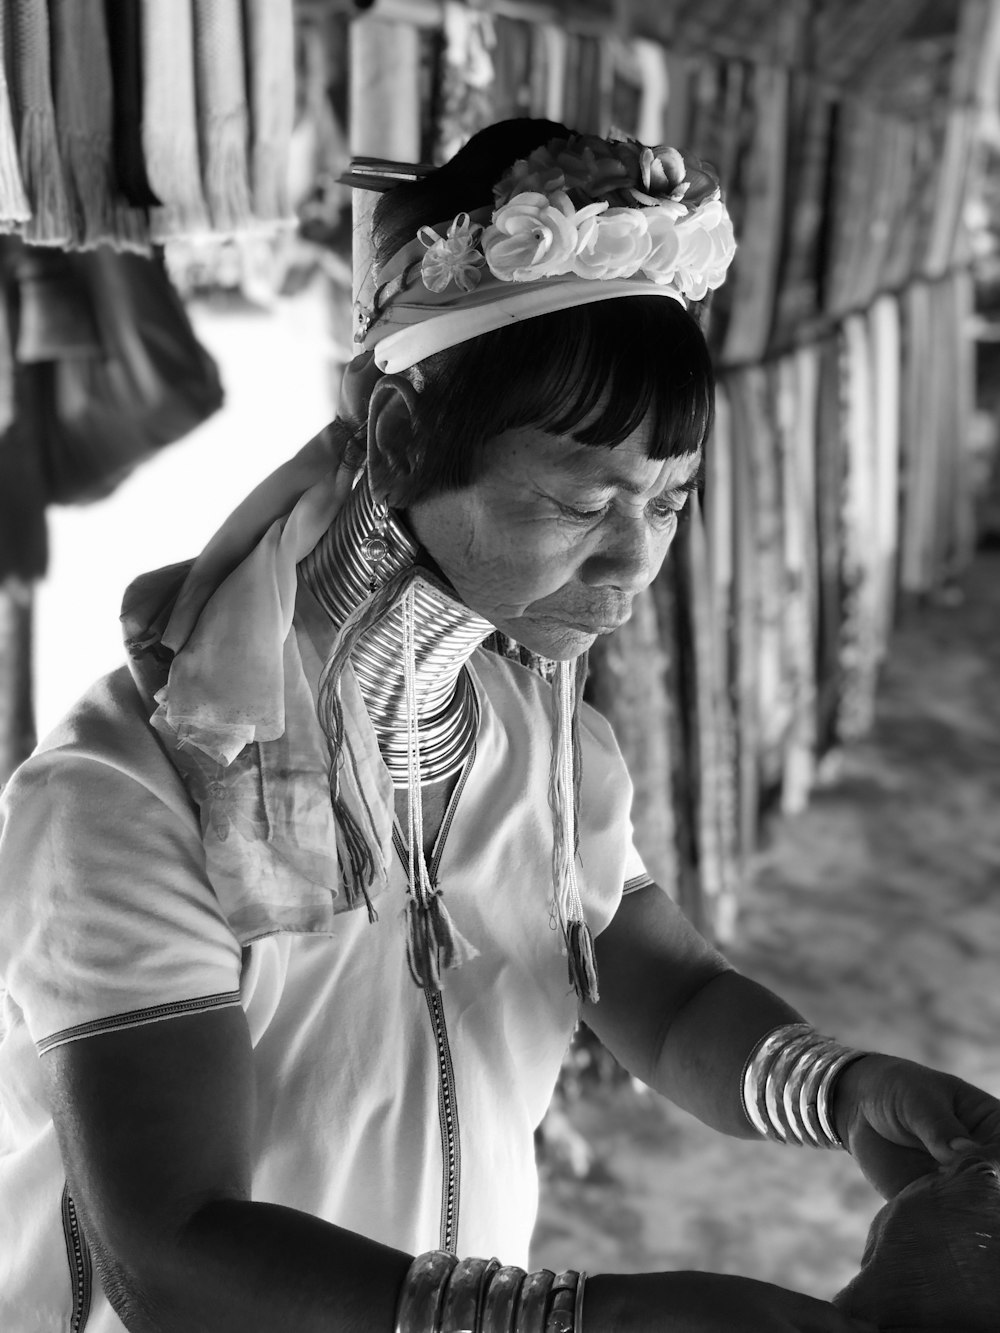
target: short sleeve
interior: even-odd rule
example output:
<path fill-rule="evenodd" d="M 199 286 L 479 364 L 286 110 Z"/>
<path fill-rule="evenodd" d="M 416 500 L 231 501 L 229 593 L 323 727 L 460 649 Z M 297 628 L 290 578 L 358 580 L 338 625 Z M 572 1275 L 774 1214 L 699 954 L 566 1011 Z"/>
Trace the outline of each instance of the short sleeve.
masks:
<path fill-rule="evenodd" d="M 14 775 L 0 802 L 0 982 L 23 1015 L 30 1036 L 40 1051 L 85 1036 L 239 1002 L 241 952 L 207 881 L 197 819 L 172 768 L 146 724 L 127 675 L 84 706 L 59 743 L 37 753 Z"/>

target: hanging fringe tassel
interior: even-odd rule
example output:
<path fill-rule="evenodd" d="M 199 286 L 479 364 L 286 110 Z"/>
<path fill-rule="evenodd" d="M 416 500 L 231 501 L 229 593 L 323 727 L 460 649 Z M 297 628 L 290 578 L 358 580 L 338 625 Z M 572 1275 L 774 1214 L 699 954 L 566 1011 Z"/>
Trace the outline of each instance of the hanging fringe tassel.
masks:
<path fill-rule="evenodd" d="M 424 841 L 419 726 L 417 709 L 414 588 L 411 580 L 402 595 L 402 627 L 408 766 L 408 902 L 406 910 L 407 956 L 412 978 L 427 991 L 440 992 L 442 969 L 458 967 L 479 953 L 459 932 L 450 915 L 437 885 L 431 883 L 423 848 Z"/>
<path fill-rule="evenodd" d="M 119 191 L 114 168 L 114 113 L 112 95 L 112 67 L 103 0 L 49 0 L 53 93 L 56 127 L 66 186 L 78 220 L 77 248 L 85 251 L 107 244 L 119 250 L 149 252 L 150 244 L 145 210 L 131 208 Z"/>
<path fill-rule="evenodd" d="M 20 157 L 24 186 L 33 205 L 31 215 L 24 228 L 24 239 L 34 244 L 67 246 L 75 239 L 76 227 L 65 184 L 61 159 L 58 149 L 54 118 L 41 108 L 32 108 L 25 111 L 21 124 Z"/>
<path fill-rule="evenodd" d="M 583 920 L 569 922 L 567 926 L 566 939 L 569 979 L 574 990 L 581 999 L 592 1002 L 599 1000 L 599 981 L 593 936 L 588 924 Z"/>
<path fill-rule="evenodd" d="M 9 231 L 18 224 L 28 221 L 31 216 L 30 204 L 24 188 L 18 156 L 17 143 L 12 116 L 7 84 L 3 72 L 3 52 L 0 48 L 0 231 Z"/>
<path fill-rule="evenodd" d="M 193 17 L 190 0 L 181 0 L 166 7 L 160 0 L 141 0 L 141 24 L 143 72 L 143 105 L 142 134 L 143 152 L 150 186 L 164 205 L 152 210 L 151 225 L 155 239 L 164 240 L 176 236 L 202 235 L 211 229 L 203 192 L 198 138 Z"/>
<path fill-rule="evenodd" d="M 247 165 L 247 129 L 245 117 L 233 115 L 214 122 L 207 128 L 205 190 L 213 227 L 220 232 L 234 232 L 246 228 L 252 221 Z"/>
<path fill-rule="evenodd" d="M 576 860 L 579 842 L 579 813 L 582 770 L 579 731 L 579 710 L 587 670 L 586 655 L 573 661 L 558 663 L 553 684 L 554 728 L 549 800 L 553 816 L 553 879 L 552 926 L 560 930 L 566 950 L 570 983 L 581 1000 L 595 1002 L 599 999 L 598 973 L 592 933 L 585 918 L 576 875 Z"/>
<path fill-rule="evenodd" d="M 320 724 L 325 736 L 329 758 L 329 784 L 337 837 L 337 847 L 342 881 L 348 901 L 353 908 L 363 896 L 371 923 L 378 919 L 369 891 L 383 867 L 372 814 L 362 799 L 367 825 L 367 832 L 345 799 L 342 789 L 342 774 L 346 761 L 354 765 L 353 753 L 346 737 L 340 682 L 351 655 L 364 635 L 388 612 L 415 576 L 416 570 L 407 569 L 388 581 L 354 610 L 341 627 L 319 682 L 317 708 Z M 361 790 L 354 769 L 355 789 Z"/>
<path fill-rule="evenodd" d="M 197 106 L 203 156 L 202 163 L 205 194 L 214 228 L 225 233 L 243 229 L 253 222 L 249 178 L 249 115 L 247 103 L 244 24 L 241 0 L 196 0 L 193 11 L 194 23 Z"/>
<path fill-rule="evenodd" d="M 76 222 L 68 195 L 58 140 L 52 86 L 51 33 L 46 0 L 6 0 L 4 8 L 4 45 L 10 79 L 11 113 L 15 128 L 22 183 L 30 208 L 23 230 L 24 239 L 34 244 L 67 246 L 76 240 Z"/>

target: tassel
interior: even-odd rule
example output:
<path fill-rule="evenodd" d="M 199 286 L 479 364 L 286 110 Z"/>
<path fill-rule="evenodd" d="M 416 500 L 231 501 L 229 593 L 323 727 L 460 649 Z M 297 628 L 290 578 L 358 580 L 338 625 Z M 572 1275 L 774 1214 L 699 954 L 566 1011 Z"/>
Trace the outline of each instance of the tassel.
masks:
<path fill-rule="evenodd" d="M 249 188 L 247 161 L 247 128 L 245 118 L 236 114 L 210 124 L 207 131 L 205 189 L 214 230 L 230 233 L 244 229 L 253 221 Z"/>
<path fill-rule="evenodd" d="M 31 215 L 30 205 L 24 189 L 18 157 L 16 140 L 5 83 L 0 72 L 0 231 L 9 230 L 13 225 L 28 221 Z"/>
<path fill-rule="evenodd" d="M 568 960 L 570 981 L 580 1000 L 595 1001 L 598 997 L 598 977 L 592 934 L 586 922 L 576 876 L 576 861 L 579 843 L 579 812 L 582 771 L 579 735 L 579 708 L 586 676 L 586 656 L 572 662 L 560 662 L 557 667 L 553 687 L 554 729 L 549 798 L 553 816 L 553 897 L 551 907 L 552 926 L 561 930 Z"/>
<path fill-rule="evenodd" d="M 441 976 L 443 971 L 460 966 L 478 956 L 478 951 L 457 929 L 444 901 L 441 890 L 435 887 L 427 900 L 422 902 L 414 895 L 410 896 L 405 911 L 407 938 L 407 959 L 411 975 L 418 986 L 435 993 L 441 991 Z"/>
<path fill-rule="evenodd" d="M 13 226 L 31 219 L 31 209 L 22 178 L 18 153 L 14 111 L 11 100 L 11 92 L 6 76 L 7 60 L 6 23 L 0 20 L 0 231 L 10 230 Z"/>
<path fill-rule="evenodd" d="M 408 962 L 415 981 L 429 991 L 439 992 L 441 970 L 459 966 L 477 955 L 478 951 L 457 930 L 443 901 L 441 891 L 430 879 L 423 849 L 424 842 L 419 727 L 416 698 L 415 617 L 414 588 L 411 581 L 402 596 L 402 628 L 408 759 L 408 910 Z"/>
<path fill-rule="evenodd" d="M 599 982 L 593 936 L 588 924 L 582 920 L 569 922 L 566 935 L 569 979 L 573 988 L 583 1001 L 594 1003 L 599 1000 Z"/>
<path fill-rule="evenodd" d="M 21 123 L 20 152 L 24 186 L 34 205 L 32 214 L 25 227 L 24 239 L 35 244 L 67 246 L 76 237 L 76 227 L 66 190 L 61 159 L 58 149 L 54 119 L 42 108 L 26 108 Z"/>
<path fill-rule="evenodd" d="M 249 125 L 246 86 L 246 48 L 241 0 L 197 0 L 193 10 L 195 46 L 196 102 L 203 153 L 202 161 L 204 188 L 213 227 L 222 232 L 235 232 L 253 222 L 248 163 Z"/>

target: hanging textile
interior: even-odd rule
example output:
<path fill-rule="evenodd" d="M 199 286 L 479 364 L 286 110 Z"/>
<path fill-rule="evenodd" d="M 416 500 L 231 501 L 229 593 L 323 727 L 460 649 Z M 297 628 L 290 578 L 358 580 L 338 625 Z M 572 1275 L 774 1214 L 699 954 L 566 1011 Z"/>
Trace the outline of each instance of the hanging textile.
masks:
<path fill-rule="evenodd" d="M 710 620 L 704 668 L 710 693 L 716 826 L 718 843 L 718 882 L 708 892 L 713 893 L 712 914 L 715 937 L 721 942 L 731 940 L 734 931 L 738 888 L 744 873 L 738 846 L 739 825 L 737 703 L 734 693 L 736 674 L 734 630 L 734 478 L 732 414 L 725 382 L 721 383 L 717 395 L 715 427 L 707 453 L 704 520 L 705 566 L 703 597 Z"/>
<path fill-rule="evenodd" d="M 605 64 L 609 80 L 609 87 L 607 91 L 607 109 L 604 130 L 612 127 L 628 136 L 653 145 L 659 142 L 658 136 L 645 141 L 637 134 L 643 95 L 643 84 L 644 71 L 637 58 L 636 44 L 614 36 L 608 40 L 605 49 L 606 55 Z"/>
<path fill-rule="evenodd" d="M 785 349 L 792 340 L 808 336 L 816 326 L 822 309 L 823 235 L 826 182 L 832 138 L 832 98 L 810 76 L 792 74 L 789 89 L 788 191 L 784 224 L 785 242 L 779 264 L 776 305 L 772 338 L 775 348 Z"/>
<path fill-rule="evenodd" d="M 216 232 L 225 235 L 294 221 L 287 179 L 295 111 L 294 0 L 3 0 L 4 21 L 0 38 L 0 233 L 12 231 L 31 244 L 83 250 L 105 243 L 117 249 L 148 251 L 151 240 Z"/>
<path fill-rule="evenodd" d="M 196 95 L 194 27 L 192 0 L 172 0 L 168 7 L 162 0 L 141 0 L 142 58 L 142 144 L 150 185 L 161 205 L 152 209 L 151 225 L 153 234 L 159 241 L 175 236 L 205 233 L 209 228 L 209 218 L 202 185 Z"/>
<path fill-rule="evenodd" d="M 631 43 L 632 56 L 637 69 L 639 93 L 635 134 L 640 142 L 653 146 L 665 142 L 667 110 L 671 94 L 667 53 L 662 44 L 640 38 Z"/>
<path fill-rule="evenodd" d="M 294 219 L 289 196 L 288 162 L 294 122 L 295 100 L 289 93 L 295 86 L 294 30 L 293 0 L 244 0 L 247 52 L 247 74 L 251 124 L 251 161 L 252 211 L 256 221 L 288 223 Z"/>
<path fill-rule="evenodd" d="M 745 371 L 727 375 L 732 428 L 732 485 L 734 504 L 732 515 L 733 546 L 732 681 L 736 739 L 737 843 L 740 858 L 744 865 L 756 847 L 761 795 L 760 766 L 760 728 L 758 676 L 760 624 L 757 612 L 759 572 L 754 558 L 757 546 L 757 516 L 753 498 L 751 420 Z"/>
<path fill-rule="evenodd" d="M 103 243 L 143 252 L 149 249 L 148 217 L 144 209 L 132 208 L 119 191 L 114 164 L 113 129 L 112 66 L 103 0 L 49 0 L 52 43 L 52 78 L 58 139 L 73 216 L 72 246 L 87 250 Z"/>
<path fill-rule="evenodd" d="M 530 114 L 532 85 L 531 64 L 531 26 L 526 22 L 497 15 L 493 20 L 495 39 L 493 54 L 494 81 L 492 115 L 496 119 L 508 119 Z"/>
<path fill-rule="evenodd" d="M 784 215 L 785 162 L 773 146 L 786 142 L 789 76 L 786 70 L 757 66 L 751 73 L 748 89 L 749 101 L 744 111 L 752 127 L 752 140 L 737 177 L 742 203 L 741 223 L 734 223 L 741 238 L 730 285 L 731 314 L 720 354 L 723 364 L 740 364 L 761 359 L 767 349 L 771 332 L 783 242 L 782 220 Z"/>
<path fill-rule="evenodd" d="M 841 530 L 843 475 L 839 354 L 836 337 L 829 337 L 819 345 L 816 429 L 816 518 L 818 565 L 817 670 L 817 735 L 820 754 L 833 747 L 839 740 L 839 714 L 841 694 Z"/>
<path fill-rule="evenodd" d="M 729 730 L 728 701 L 719 679 L 718 666 L 722 651 L 712 593 L 711 562 L 708 537 L 697 496 L 690 497 L 687 540 L 680 550 L 680 564 L 690 587 L 691 626 L 693 641 L 697 768 L 698 779 L 697 802 L 698 887 L 701 903 L 700 915 L 706 930 L 716 940 L 731 937 L 735 914 L 737 875 L 734 814 L 735 810 L 734 774 L 731 766 L 732 752 L 727 735 Z"/>
<path fill-rule="evenodd" d="M 667 711 L 666 748 L 670 771 L 669 782 L 661 798 L 670 800 L 669 818 L 674 828 L 673 878 L 667 889 L 695 924 L 702 923 L 704 905 L 697 866 L 697 778 L 694 768 L 696 753 L 693 745 L 694 701 L 692 686 L 691 640 L 683 634 L 689 622 L 688 594 L 677 557 L 678 543 L 684 540 L 681 534 L 675 542 L 667 561 L 651 588 L 661 641 L 665 647 Z"/>
<path fill-rule="evenodd" d="M 222 405 L 222 392 L 215 364 L 198 342 L 186 313 L 159 261 L 103 248 L 85 254 L 24 247 L 11 260 L 13 274 L 20 287 L 21 333 L 17 348 L 18 378 L 25 399 L 23 418 L 30 422 L 30 432 L 21 445 L 44 476 L 44 504 L 88 501 L 106 495 L 147 456 L 188 433 Z"/>
<path fill-rule="evenodd" d="M 814 457 L 817 368 L 814 349 L 807 348 L 779 360 L 771 370 L 775 412 L 775 439 L 780 459 L 781 523 L 783 538 L 783 637 L 785 688 L 789 711 L 781 778 L 781 810 L 795 814 L 805 808 L 814 782 L 817 754 L 815 697 L 817 552 L 814 507 L 815 483 Z"/>
<path fill-rule="evenodd" d="M 675 819 L 671 793 L 672 775 L 668 740 L 671 730 L 670 711 L 674 705 L 667 691 L 666 637 L 652 594 L 648 589 L 634 600 L 632 618 L 614 635 L 597 639 L 590 653 L 587 699 L 610 720 L 634 785 L 632 816 L 636 844 L 652 877 L 673 898 L 679 893 Z"/>
<path fill-rule="evenodd" d="M 14 123 L 18 140 L 21 175 L 31 214 L 23 224 L 22 235 L 34 243 L 60 246 L 69 244 L 75 233 L 58 142 L 51 81 L 50 28 L 46 0 L 6 0 L 4 16 L 9 25 L 11 86 Z"/>
<path fill-rule="evenodd" d="M 105 0 L 108 40 L 112 71 L 114 162 L 118 185 L 128 202 L 134 207 L 147 209 L 159 202 L 149 185 L 142 147 L 143 113 L 142 93 L 143 71 L 141 24 L 142 16 L 134 0 Z"/>
<path fill-rule="evenodd" d="M 227 233 L 247 226 L 252 218 L 249 176 L 249 112 L 246 92 L 244 27 L 240 0 L 194 0 L 195 60 L 200 141 L 202 145 L 204 189 L 214 229 Z"/>
<path fill-rule="evenodd" d="M 559 25 L 547 22 L 541 25 L 540 34 L 545 53 L 544 61 L 546 70 L 546 96 L 543 110 L 539 108 L 539 114 L 544 118 L 557 122 L 561 121 L 565 111 L 565 89 L 568 52 L 565 28 Z"/>
<path fill-rule="evenodd" d="M 876 629 L 880 661 L 885 658 L 894 621 L 896 581 L 896 559 L 899 539 L 900 453 L 900 373 L 902 353 L 899 302 L 894 295 L 885 294 L 876 301 L 868 315 L 875 401 L 873 427 L 873 448 L 876 466 L 875 490 L 877 562 L 875 575 Z"/>
<path fill-rule="evenodd" d="M 868 322 L 863 315 L 852 315 L 844 322 L 841 343 L 841 371 L 843 454 L 846 466 L 843 493 L 841 578 L 843 617 L 841 631 L 841 700 L 838 732 L 843 741 L 857 740 L 869 731 L 874 721 L 877 670 L 880 659 L 877 506 L 878 465 L 873 446 L 875 439 L 875 396 Z"/>
<path fill-rule="evenodd" d="M 458 0 L 444 0 L 440 82 L 440 110 L 436 151 L 439 160 L 448 160 L 472 134 L 493 121 L 492 102 L 496 32 L 494 18 L 484 11 L 472 10 Z"/>
<path fill-rule="evenodd" d="M 14 111 L 6 70 L 7 66 L 7 22 L 2 8 L 0 8 L 0 233 L 8 231 L 18 224 L 26 222 L 30 216 L 30 207 L 21 176 Z"/>

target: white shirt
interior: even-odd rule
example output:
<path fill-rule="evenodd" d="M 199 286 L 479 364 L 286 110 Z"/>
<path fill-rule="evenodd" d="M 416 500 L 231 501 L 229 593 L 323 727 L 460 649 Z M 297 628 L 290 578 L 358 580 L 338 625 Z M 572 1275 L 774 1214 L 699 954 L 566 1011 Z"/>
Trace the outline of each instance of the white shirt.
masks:
<path fill-rule="evenodd" d="M 479 956 L 444 975 L 442 995 L 432 1000 L 413 984 L 406 962 L 402 920 L 406 880 L 402 857 L 392 858 L 388 887 L 374 899 L 380 920 L 370 925 L 364 908 L 337 914 L 329 934 L 275 933 L 242 947 L 209 882 L 197 813 L 124 668 L 98 683 L 12 779 L 0 803 L 0 984 L 4 989 L 0 1071 L 0 1329 L 123 1333 L 87 1264 L 43 1092 L 39 1054 L 61 1043 L 198 1010 L 241 1004 L 253 1042 L 258 1101 L 252 1197 L 294 1207 L 415 1254 L 449 1240 L 462 1255 L 496 1255 L 505 1263 L 525 1265 L 538 1200 L 533 1135 L 546 1110 L 578 1014 L 557 932 L 550 925 L 552 821 L 548 798 L 551 727 L 547 684 L 517 665 L 480 650 L 468 663 L 481 711 L 476 746 L 442 826 L 433 860 L 452 919 Z M 607 721 L 583 706 L 579 883 L 585 914 L 596 936 L 611 921 L 624 892 L 650 883 L 630 837 L 631 784 Z"/>

